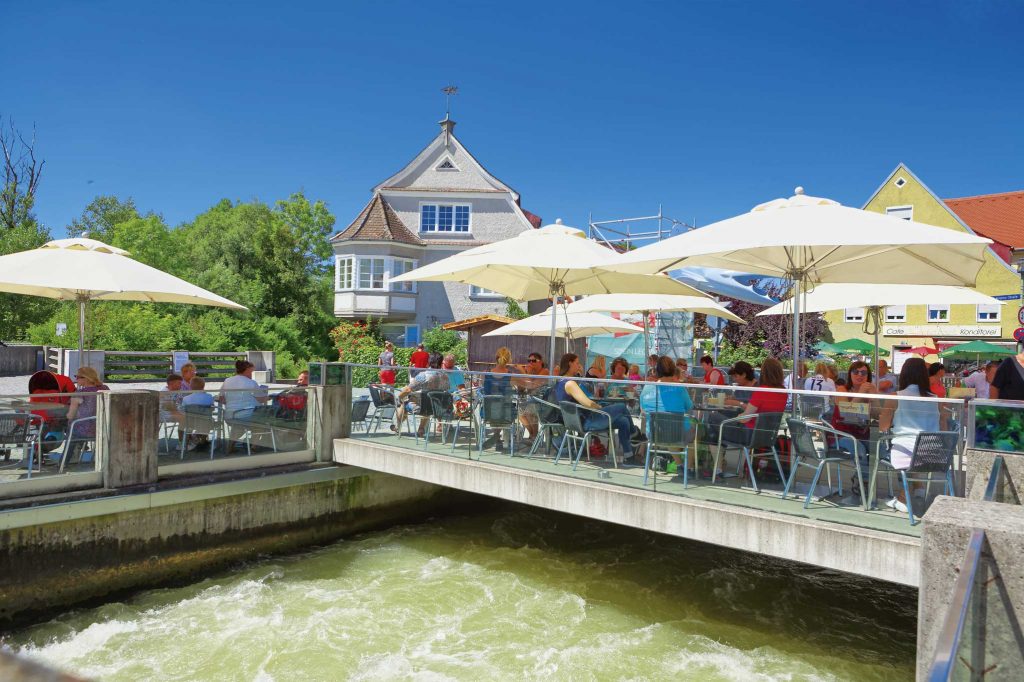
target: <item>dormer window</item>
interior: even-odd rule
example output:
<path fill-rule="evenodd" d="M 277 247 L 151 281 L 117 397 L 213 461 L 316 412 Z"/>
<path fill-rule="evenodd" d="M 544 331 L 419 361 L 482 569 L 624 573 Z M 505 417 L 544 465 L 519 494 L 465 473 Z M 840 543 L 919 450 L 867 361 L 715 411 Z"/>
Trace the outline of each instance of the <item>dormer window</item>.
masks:
<path fill-rule="evenodd" d="M 420 232 L 445 232 L 470 233 L 471 206 L 466 204 L 450 204 L 426 203 L 421 205 L 421 213 Z"/>
<path fill-rule="evenodd" d="M 436 170 L 441 171 L 451 171 L 458 172 L 459 170 L 454 163 L 450 157 L 446 157 L 441 163 L 436 166 Z"/>

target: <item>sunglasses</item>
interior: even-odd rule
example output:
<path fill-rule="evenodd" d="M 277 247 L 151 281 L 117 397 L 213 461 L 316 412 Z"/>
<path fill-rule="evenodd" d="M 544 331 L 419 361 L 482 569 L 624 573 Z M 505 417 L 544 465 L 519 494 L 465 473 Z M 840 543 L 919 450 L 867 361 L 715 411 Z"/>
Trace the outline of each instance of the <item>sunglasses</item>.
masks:
<path fill-rule="evenodd" d="M 864 369 L 856 369 L 858 370 L 853 370 L 852 369 L 851 374 L 860 375 L 866 375 L 868 374 L 868 370 Z"/>
<path fill-rule="evenodd" d="M 541 361 L 541 359 L 537 358 L 529 358 L 528 362 L 531 363 L 540 363 Z"/>

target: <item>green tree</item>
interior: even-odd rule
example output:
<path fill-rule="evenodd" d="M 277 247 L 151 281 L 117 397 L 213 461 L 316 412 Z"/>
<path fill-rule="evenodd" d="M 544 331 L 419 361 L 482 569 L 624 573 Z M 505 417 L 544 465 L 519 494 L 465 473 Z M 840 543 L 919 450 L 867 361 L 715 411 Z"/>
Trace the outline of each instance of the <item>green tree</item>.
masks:
<path fill-rule="evenodd" d="M 73 219 L 67 230 L 70 237 L 80 237 L 86 234 L 91 238 L 108 243 L 113 244 L 115 226 L 119 224 L 141 217 L 132 198 L 122 200 L 115 196 L 100 195 L 96 197 L 84 210 L 80 217 Z"/>

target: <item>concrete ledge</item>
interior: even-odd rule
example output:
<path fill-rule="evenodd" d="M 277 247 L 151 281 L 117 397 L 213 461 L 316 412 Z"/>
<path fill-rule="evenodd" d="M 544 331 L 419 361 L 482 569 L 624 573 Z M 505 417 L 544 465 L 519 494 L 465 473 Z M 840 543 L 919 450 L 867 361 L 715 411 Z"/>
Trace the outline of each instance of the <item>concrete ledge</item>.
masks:
<path fill-rule="evenodd" d="M 334 442 L 335 461 L 465 491 L 661 533 L 917 587 L 919 579 L 920 541 L 916 538 L 673 495 L 616 486 L 417 451 L 355 439 L 339 439 Z"/>

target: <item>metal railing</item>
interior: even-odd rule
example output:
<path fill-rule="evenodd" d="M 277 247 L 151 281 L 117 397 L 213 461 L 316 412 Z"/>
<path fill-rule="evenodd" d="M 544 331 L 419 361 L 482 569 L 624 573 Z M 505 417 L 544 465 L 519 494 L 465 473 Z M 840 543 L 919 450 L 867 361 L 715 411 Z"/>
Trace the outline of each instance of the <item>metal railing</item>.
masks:
<path fill-rule="evenodd" d="M 995 560 L 985 529 L 977 528 L 972 531 L 952 592 L 950 606 L 942 626 L 931 665 L 926 679 L 930 682 L 946 682 L 950 680 L 968 680 L 980 682 L 988 675 L 997 671 L 999 679 L 1019 679 L 1020 668 L 1015 666 L 1020 662 L 992 661 L 986 650 L 987 635 L 992 626 L 1005 617 L 1005 631 L 1020 638 L 1020 627 L 1010 601 L 1006 596 L 999 565 Z M 985 502 L 1020 504 L 1008 473 L 1004 456 L 998 456 L 994 458 L 983 498 Z"/>

